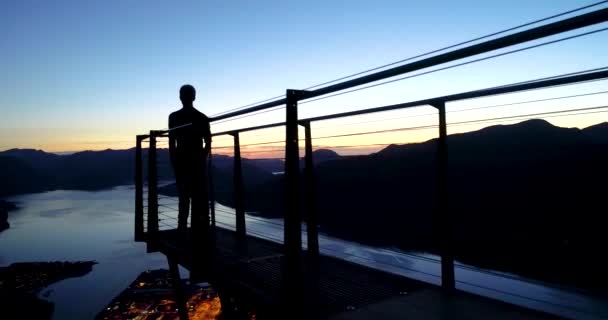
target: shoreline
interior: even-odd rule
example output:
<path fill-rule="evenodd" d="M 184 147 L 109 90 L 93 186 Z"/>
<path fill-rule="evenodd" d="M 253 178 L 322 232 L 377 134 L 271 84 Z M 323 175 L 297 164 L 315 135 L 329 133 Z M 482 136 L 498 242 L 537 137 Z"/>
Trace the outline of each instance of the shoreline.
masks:
<path fill-rule="evenodd" d="M 11 211 L 18 209 L 17 205 L 15 203 L 4 200 L 0 200 L 0 232 L 10 228 L 10 225 L 8 221 L 8 212 Z"/>
<path fill-rule="evenodd" d="M 38 294 L 45 288 L 60 281 L 70 278 L 81 277 L 91 272 L 95 261 L 77 261 L 73 262 L 65 261 L 50 261 L 48 262 L 33 262 L 13 263 L 7 266 L 0 267 L 0 306 L 2 306 L 3 314 L 12 319 L 51 319 L 54 311 L 54 303 L 38 297 Z"/>

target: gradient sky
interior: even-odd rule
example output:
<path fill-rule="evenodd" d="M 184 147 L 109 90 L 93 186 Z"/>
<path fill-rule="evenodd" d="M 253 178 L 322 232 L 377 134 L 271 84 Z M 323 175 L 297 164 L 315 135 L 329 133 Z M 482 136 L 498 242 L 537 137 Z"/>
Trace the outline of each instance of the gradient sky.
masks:
<path fill-rule="evenodd" d="M 283 93 L 286 88 L 302 88 L 342 76 L 592 3 L 578 0 L 424 1 L 165 1 L 109 0 L 102 1 L 64 0 L 50 1 L 7 0 L 0 2 L 0 150 L 17 147 L 42 149 L 53 152 L 133 147 L 135 134 L 166 127 L 168 113 L 179 108 L 178 89 L 184 83 L 192 84 L 199 90 L 195 106 L 209 115 Z M 301 117 L 325 114 L 402 102 L 608 65 L 608 31 L 566 42 L 305 105 L 300 106 Z M 316 136 L 436 123 L 434 115 L 388 121 L 367 121 L 434 112 L 430 107 L 315 124 L 312 132 Z M 449 122 L 599 105 L 608 101 L 606 94 L 554 102 L 449 114 Z M 449 110 L 565 95 L 608 90 L 607 81 L 450 104 Z M 318 145 L 337 146 L 341 145 L 420 141 L 437 134 L 434 130 L 318 141 Z M 282 120 L 284 114 L 280 111 L 212 126 L 215 131 Z M 608 113 L 546 119 L 558 125 L 583 127 L 606 120 Z M 244 137 L 244 142 L 281 139 L 281 128 Z M 608 26 L 604 24 L 549 38 L 541 42 Z M 450 127 L 450 133 L 478 129 L 479 125 Z M 219 138 L 218 145 L 226 145 L 228 140 Z M 360 125 L 344 125 L 354 122 L 368 122 Z"/>

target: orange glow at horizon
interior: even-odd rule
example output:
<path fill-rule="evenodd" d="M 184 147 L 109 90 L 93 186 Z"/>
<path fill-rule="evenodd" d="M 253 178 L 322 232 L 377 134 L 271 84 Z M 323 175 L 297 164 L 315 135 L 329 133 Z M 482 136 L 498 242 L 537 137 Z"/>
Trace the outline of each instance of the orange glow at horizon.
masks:
<path fill-rule="evenodd" d="M 343 156 L 352 155 L 363 155 L 377 152 L 392 144 L 398 145 L 423 142 L 437 138 L 438 134 L 438 128 L 419 129 L 412 131 L 398 131 L 319 139 L 315 137 L 313 127 L 313 150 L 324 149 L 330 149 Z M 245 158 L 284 159 L 284 147 L 282 142 L 275 143 L 268 145 L 259 145 L 247 146 L 247 144 L 257 144 L 272 141 L 279 141 L 284 138 L 281 133 L 276 132 L 262 137 L 258 135 L 252 139 L 244 139 L 246 135 L 241 138 L 241 155 Z M 602 122 L 596 115 L 588 115 L 569 115 L 566 119 L 537 117 L 560 127 L 576 127 L 580 129 Z M 513 119 L 515 120 L 491 121 L 479 123 L 448 125 L 448 135 L 456 134 L 479 130 L 490 126 L 515 124 L 528 119 Z M 232 156 L 234 151 L 231 136 L 229 140 L 222 140 L 221 144 L 215 141 L 213 153 Z M 303 133 L 300 133 L 300 155 L 304 156 L 304 146 Z M 373 130 L 358 128 L 348 133 L 368 132 Z M 606 118 L 607 113 L 598 115 Z M 319 137 L 327 136 L 319 134 Z"/>
<path fill-rule="evenodd" d="M 317 134 L 313 125 L 313 149 L 331 149 L 342 155 L 359 155 L 373 153 L 381 150 L 391 144 L 403 144 L 424 142 L 436 138 L 438 134 L 438 128 L 419 129 L 411 131 L 399 131 L 327 138 L 318 138 L 327 136 L 384 130 L 384 128 L 372 127 L 361 127 L 341 129 L 337 127 L 333 131 L 319 130 Z M 100 139 L 96 142 L 86 142 L 82 139 L 73 138 L 60 141 L 58 137 L 43 145 L 39 140 L 29 141 L 25 138 L 23 143 L 2 150 L 14 148 L 30 148 L 43 150 L 47 152 L 66 153 L 90 150 L 95 151 L 110 149 L 117 150 L 135 148 L 135 138 L 130 143 L 126 137 L 120 137 L 121 141 L 109 143 Z M 283 134 L 282 129 L 262 135 L 258 134 L 249 138 L 247 133 L 242 134 L 241 143 L 241 155 L 246 158 L 284 158 Z M 596 115 L 576 115 L 560 118 L 545 118 L 555 126 L 584 128 L 607 120 L 603 113 Z M 448 125 L 448 134 L 454 134 L 468 132 L 499 124 L 513 124 L 524 121 L 527 119 L 512 120 L 456 125 Z M 233 152 L 232 137 L 215 137 L 213 144 L 213 153 L 232 156 Z M 300 132 L 300 152 L 303 157 L 304 139 L 304 133 Z M 167 148 L 166 143 L 159 139 L 158 149 Z M 391 129 L 401 127 L 397 125 L 386 128 Z M 264 144 L 262 143 L 280 141 L 272 144 Z M 249 144 L 258 144 L 260 145 L 246 146 Z"/>
<path fill-rule="evenodd" d="M 606 95 L 599 95 L 541 103 L 526 104 L 497 108 L 492 106 L 501 103 L 515 103 L 529 99 L 536 99 L 575 93 L 580 93 L 580 87 L 574 86 L 566 91 L 562 88 L 552 88 L 530 93 L 520 93 L 449 103 L 447 116 L 448 124 L 448 134 L 453 134 L 477 130 L 490 126 L 502 124 L 514 124 L 531 118 L 544 119 L 557 126 L 583 128 L 606 121 L 608 117 L 607 109 L 603 109 L 591 114 L 580 112 L 544 115 L 542 113 L 605 105 Z M 437 123 L 437 111 L 429 106 L 363 115 L 311 123 L 313 139 L 313 149 L 331 149 L 342 155 L 358 155 L 376 152 L 391 144 L 402 144 L 422 142 L 436 138 L 438 134 Z M 136 128 L 101 136 L 95 129 L 58 129 L 22 128 L 12 129 L 0 128 L 0 150 L 15 148 L 30 148 L 39 149 L 49 152 L 75 152 L 87 150 L 127 149 L 135 147 Z M 284 157 L 284 126 L 240 133 L 241 155 L 246 158 L 267 158 L 280 159 Z M 258 119 L 253 117 L 245 122 L 212 124 L 212 131 L 216 132 L 274 122 L 277 117 Z M 214 137 L 213 153 L 231 155 L 233 151 L 233 137 L 226 135 Z M 301 156 L 303 156 L 304 140 L 304 129 L 300 128 L 300 138 Z M 159 138 L 158 148 L 167 148 L 167 142 Z M 508 117 L 528 114 L 542 114 L 536 116 L 512 118 Z M 604 89 L 606 87 L 594 85 L 593 90 Z M 467 122 L 485 119 L 491 120 L 469 123 Z M 275 114 L 280 120 L 283 113 Z"/>

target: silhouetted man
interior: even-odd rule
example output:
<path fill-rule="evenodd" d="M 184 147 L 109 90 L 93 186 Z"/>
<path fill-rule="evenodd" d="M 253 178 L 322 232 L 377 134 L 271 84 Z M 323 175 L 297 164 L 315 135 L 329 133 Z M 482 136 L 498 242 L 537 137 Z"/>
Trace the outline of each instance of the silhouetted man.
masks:
<path fill-rule="evenodd" d="M 183 107 L 169 116 L 169 143 L 170 159 L 174 170 L 179 196 L 178 230 L 186 230 L 187 226 L 188 211 L 192 206 L 191 226 L 201 238 L 206 236 L 209 223 L 209 208 L 206 184 L 206 163 L 211 147 L 211 138 L 209 118 L 194 108 L 193 103 L 196 95 L 195 88 L 190 85 L 185 85 L 180 88 L 180 97 Z"/>

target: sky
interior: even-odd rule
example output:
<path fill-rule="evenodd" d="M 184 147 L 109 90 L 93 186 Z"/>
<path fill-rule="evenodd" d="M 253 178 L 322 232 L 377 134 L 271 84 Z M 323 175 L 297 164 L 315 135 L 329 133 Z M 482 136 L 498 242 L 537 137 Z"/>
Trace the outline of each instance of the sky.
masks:
<path fill-rule="evenodd" d="M 197 88 L 196 107 L 209 116 L 263 99 L 284 94 L 286 88 L 299 89 L 589 4 L 594 1 L 564 0 L 426 1 L 216 1 L 58 0 L 54 1 L 4 0 L 0 4 L 0 149 L 33 148 L 53 152 L 133 148 L 136 135 L 167 127 L 167 114 L 180 108 L 178 92 L 180 86 L 188 82 Z M 337 97 L 300 105 L 300 118 L 403 102 L 607 66 L 608 31 L 579 38 Z M 376 151 L 380 146 L 361 147 L 368 145 L 422 141 L 435 137 L 438 129 L 407 131 L 340 138 L 321 138 L 346 133 L 436 124 L 437 118 L 432 107 L 313 123 L 314 145 L 341 147 L 340 154 Z M 448 113 L 448 123 L 465 121 L 605 105 L 608 94 L 597 94 L 578 98 Z M 603 81 L 578 85 L 447 104 L 450 111 L 529 100 L 608 91 L 608 82 Z M 260 115 L 212 125 L 214 132 L 284 120 L 284 109 Z M 556 125 L 581 128 L 608 120 L 608 112 L 546 118 Z M 242 144 L 284 139 L 283 128 L 243 134 Z M 280 144 L 244 148 L 244 156 L 280 156 Z M 463 132 L 498 123 L 512 123 L 516 121 L 495 121 L 473 125 L 450 125 L 449 133 Z M 605 23 L 515 47 L 518 48 L 606 27 Z M 215 144 L 219 151 L 230 151 L 231 137 L 217 137 Z"/>

